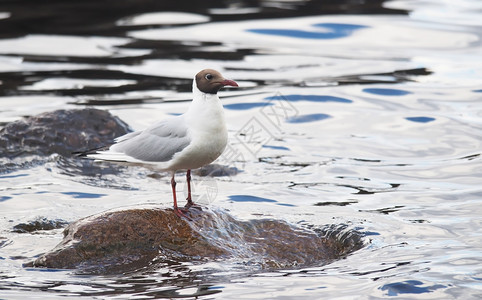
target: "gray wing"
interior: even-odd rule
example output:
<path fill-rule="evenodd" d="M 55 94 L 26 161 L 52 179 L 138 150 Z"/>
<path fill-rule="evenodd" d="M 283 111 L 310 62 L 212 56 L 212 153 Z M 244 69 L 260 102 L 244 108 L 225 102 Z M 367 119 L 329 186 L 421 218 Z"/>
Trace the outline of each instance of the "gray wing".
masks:
<path fill-rule="evenodd" d="M 188 129 L 185 123 L 184 116 L 171 117 L 151 126 L 144 130 L 131 133 L 118 138 L 117 143 L 111 146 L 109 150 L 110 151 L 123 153 L 138 160 L 153 162 L 163 162 L 168 161 L 177 153 L 181 151 L 190 144 L 191 139 L 188 133 Z"/>

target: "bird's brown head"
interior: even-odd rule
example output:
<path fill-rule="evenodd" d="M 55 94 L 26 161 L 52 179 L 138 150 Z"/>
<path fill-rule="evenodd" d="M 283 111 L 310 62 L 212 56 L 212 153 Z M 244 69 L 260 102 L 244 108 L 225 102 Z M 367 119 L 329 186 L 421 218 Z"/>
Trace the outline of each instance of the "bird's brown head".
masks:
<path fill-rule="evenodd" d="M 196 85 L 199 90 L 204 93 L 212 94 L 216 94 L 222 87 L 227 86 L 233 86 L 237 87 L 239 85 L 235 81 L 226 79 L 217 71 L 212 69 L 205 69 L 197 73 L 195 77 Z"/>

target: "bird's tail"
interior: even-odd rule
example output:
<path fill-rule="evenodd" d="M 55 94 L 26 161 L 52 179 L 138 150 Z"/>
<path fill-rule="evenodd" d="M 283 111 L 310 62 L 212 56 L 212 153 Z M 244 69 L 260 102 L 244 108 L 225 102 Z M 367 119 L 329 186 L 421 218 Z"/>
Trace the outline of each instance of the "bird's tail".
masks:
<path fill-rule="evenodd" d="M 107 145 L 109 146 L 103 146 L 87 150 L 81 151 L 72 152 L 71 154 L 74 156 L 82 158 L 87 158 L 88 156 L 89 155 L 94 154 L 98 154 L 100 150 L 101 151 L 104 151 L 109 149 L 111 145 Z"/>

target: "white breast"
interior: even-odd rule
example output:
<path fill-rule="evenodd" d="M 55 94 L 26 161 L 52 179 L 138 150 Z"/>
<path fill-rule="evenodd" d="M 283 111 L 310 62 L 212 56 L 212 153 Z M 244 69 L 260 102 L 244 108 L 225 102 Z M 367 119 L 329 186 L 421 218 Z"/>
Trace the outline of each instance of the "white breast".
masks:
<path fill-rule="evenodd" d="M 211 163 L 219 157 L 225 149 L 227 142 L 227 131 L 223 107 L 217 95 L 200 93 L 202 94 L 195 94 L 194 99 L 189 109 L 185 114 L 185 118 L 191 140 L 191 144 L 181 152 L 175 155 L 169 168 L 173 170 L 180 169 L 195 169 Z"/>

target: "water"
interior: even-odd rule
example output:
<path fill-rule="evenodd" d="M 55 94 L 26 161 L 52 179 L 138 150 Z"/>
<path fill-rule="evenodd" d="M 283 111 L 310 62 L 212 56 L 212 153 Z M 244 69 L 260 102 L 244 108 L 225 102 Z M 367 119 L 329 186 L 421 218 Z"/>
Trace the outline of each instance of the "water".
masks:
<path fill-rule="evenodd" d="M 0 5 L 0 124 L 59 108 L 98 107 L 118 115 L 134 129 L 141 129 L 166 115 L 182 113 L 186 108 L 193 74 L 205 67 L 220 69 L 224 75 L 237 81 L 242 88 L 220 92 L 225 104 L 231 143 L 220 162 L 243 170 L 235 176 L 207 178 L 194 175 L 197 198 L 212 206 L 227 209 L 239 219 L 273 218 L 303 225 L 344 224 L 365 234 L 366 247 L 332 264 L 299 269 L 248 272 L 231 261 L 215 261 L 203 264 L 176 262 L 125 274 L 98 276 L 78 275 L 68 270 L 45 270 L 22 268 L 22 264 L 53 248 L 62 239 L 61 228 L 29 234 L 11 232 L 15 225 L 41 218 L 72 221 L 113 208 L 155 203 L 170 206 L 169 176 L 148 176 L 153 172 L 136 166 L 100 176 L 86 175 L 54 155 L 0 174 L 0 298 L 17 299 L 40 297 L 142 298 L 197 297 L 202 299 L 387 298 L 477 299 L 482 295 L 481 238 L 482 61 L 482 7 L 479 1 L 371 1 L 367 3 L 261 2 L 248 5 L 241 2 L 220 3 L 208 8 L 202 3 L 183 6 L 153 2 L 53 2 L 47 6 L 18 1 Z"/>

